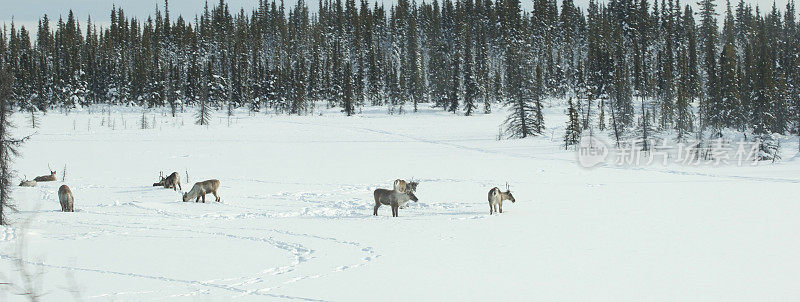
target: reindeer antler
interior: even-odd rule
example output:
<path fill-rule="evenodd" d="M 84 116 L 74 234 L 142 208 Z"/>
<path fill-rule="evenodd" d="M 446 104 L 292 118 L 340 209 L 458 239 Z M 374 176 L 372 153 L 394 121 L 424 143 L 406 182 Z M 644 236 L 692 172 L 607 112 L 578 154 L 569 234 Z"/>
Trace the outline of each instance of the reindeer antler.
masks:
<path fill-rule="evenodd" d="M 48 165 L 48 169 L 51 173 L 53 171 L 52 168 L 51 169 L 49 162 Z"/>
<path fill-rule="evenodd" d="M 510 191 L 510 187 L 507 181 L 506 183 L 506 187 L 507 191 Z"/>

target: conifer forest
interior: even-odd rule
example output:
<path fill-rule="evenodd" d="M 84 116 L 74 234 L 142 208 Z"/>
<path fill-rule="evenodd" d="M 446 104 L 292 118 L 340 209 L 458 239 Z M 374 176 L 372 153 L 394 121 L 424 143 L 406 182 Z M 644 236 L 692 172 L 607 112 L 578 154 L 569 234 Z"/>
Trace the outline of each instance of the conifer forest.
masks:
<path fill-rule="evenodd" d="M 317 3 L 299 2 L 291 8 L 274 1 L 260 1 L 257 9 L 232 11 L 225 2 L 207 3 L 201 16 L 171 16 L 168 1 L 151 17 L 128 17 L 121 6 L 110 11 L 111 26 L 97 26 L 90 20 L 77 20 L 71 11 L 62 17 L 42 16 L 36 29 L 7 25 L 0 36 L 0 64 L 14 77 L 11 102 L 15 111 L 68 111 L 79 106 L 106 104 L 169 108 L 172 112 L 198 109 L 198 123 L 207 123 L 207 111 L 246 108 L 251 112 L 268 111 L 296 115 L 308 115 L 320 106 L 341 108 L 342 114 L 355 115 L 364 106 L 385 106 L 390 114 L 415 113 L 423 102 L 456 114 L 473 115 L 487 113 L 501 105 L 512 109 L 505 126 L 507 137 L 525 137 L 543 134 L 542 101 L 549 97 L 574 99 L 576 125 L 610 130 L 617 134 L 643 127 L 677 131 L 679 138 L 702 134 L 710 137 L 726 128 L 760 135 L 796 133 L 800 120 L 800 31 L 793 0 L 785 7 L 758 8 L 744 2 L 725 3 L 724 14 L 718 15 L 714 1 L 703 0 L 694 7 L 677 1 L 613 0 L 603 4 L 592 1 L 585 9 L 576 7 L 571 1 L 534 0 L 533 11 L 523 11 L 518 0 L 399 1 L 391 6 L 351 0 L 322 0 Z M 319 6 L 310 14 L 309 5 Z"/>

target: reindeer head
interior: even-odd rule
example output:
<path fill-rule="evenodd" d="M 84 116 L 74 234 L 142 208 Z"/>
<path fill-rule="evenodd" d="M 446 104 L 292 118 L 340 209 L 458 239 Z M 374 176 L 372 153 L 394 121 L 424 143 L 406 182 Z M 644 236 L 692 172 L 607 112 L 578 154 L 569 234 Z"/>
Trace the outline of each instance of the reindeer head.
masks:
<path fill-rule="evenodd" d="M 510 187 L 507 182 L 506 187 L 506 192 L 503 193 L 504 197 L 509 200 L 513 203 L 515 203 L 515 199 L 510 190 Z"/>
<path fill-rule="evenodd" d="M 406 191 L 411 192 L 415 192 L 419 183 L 415 181 L 412 181 L 408 183 L 406 187 Z"/>
<path fill-rule="evenodd" d="M 414 195 L 413 191 L 409 190 L 408 189 L 405 193 L 408 197 L 409 195 L 410 200 L 415 201 L 413 202 L 418 202 L 418 198 Z"/>
<path fill-rule="evenodd" d="M 188 198 L 188 193 L 184 193 L 182 197 L 183 201 L 183 202 L 187 202 L 192 198 Z"/>

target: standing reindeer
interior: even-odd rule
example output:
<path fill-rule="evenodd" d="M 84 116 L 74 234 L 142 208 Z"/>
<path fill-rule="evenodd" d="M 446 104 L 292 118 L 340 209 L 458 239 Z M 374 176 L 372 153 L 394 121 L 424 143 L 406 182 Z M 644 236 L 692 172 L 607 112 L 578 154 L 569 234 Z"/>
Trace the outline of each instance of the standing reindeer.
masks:
<path fill-rule="evenodd" d="M 167 177 L 165 179 L 163 176 L 163 172 L 160 172 L 160 181 L 156 183 L 153 184 L 153 186 L 162 186 L 167 189 L 171 188 L 178 192 L 179 188 L 182 192 L 182 188 L 181 186 L 179 173 L 175 172 L 174 172 Z"/>
<path fill-rule="evenodd" d="M 374 210 L 374 215 L 377 216 L 378 214 L 378 208 L 382 205 L 390 205 L 392 210 L 392 217 L 398 217 L 398 209 L 403 206 L 403 209 L 410 200 L 417 202 L 418 198 L 414 195 L 413 191 L 407 190 L 405 192 L 401 192 L 397 190 L 380 189 L 376 189 L 374 192 L 375 205 Z"/>
<path fill-rule="evenodd" d="M 490 215 L 497 211 L 497 207 L 499 206 L 499 213 L 503 212 L 502 208 L 502 204 L 504 200 L 510 200 L 513 204 L 515 201 L 515 199 L 511 192 L 508 184 L 506 184 L 506 192 L 502 192 L 498 187 L 495 187 L 489 191 L 488 195 L 488 199 L 490 207 Z"/>
<path fill-rule="evenodd" d="M 56 175 L 56 171 L 55 171 L 51 169 L 49 163 L 48 166 L 48 170 L 50 171 L 50 175 L 41 176 L 35 177 L 35 179 L 34 180 L 38 182 L 44 182 L 55 181 L 57 180 Z"/>
<path fill-rule="evenodd" d="M 212 193 L 215 197 L 217 202 L 220 202 L 220 198 L 217 191 L 218 191 L 220 184 L 219 180 L 214 179 L 212 180 L 208 180 L 201 182 L 195 183 L 192 189 L 187 193 L 183 194 L 183 201 L 187 202 L 193 199 L 197 202 L 202 198 L 203 203 L 205 203 L 205 195 Z"/>
<path fill-rule="evenodd" d="M 71 190 L 67 185 L 63 185 L 59 188 L 58 195 L 61 206 L 62 212 L 74 212 L 74 198 Z"/>

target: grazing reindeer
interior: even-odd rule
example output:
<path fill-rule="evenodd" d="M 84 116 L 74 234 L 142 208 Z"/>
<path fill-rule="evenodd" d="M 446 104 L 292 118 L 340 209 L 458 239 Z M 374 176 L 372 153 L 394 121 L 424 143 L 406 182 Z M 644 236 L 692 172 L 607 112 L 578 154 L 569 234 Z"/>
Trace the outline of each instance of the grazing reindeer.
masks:
<path fill-rule="evenodd" d="M 497 211 L 497 207 L 499 206 L 499 213 L 503 212 L 502 208 L 502 204 L 504 200 L 511 200 L 514 204 L 515 200 L 507 183 L 506 186 L 506 192 L 502 192 L 498 187 L 495 187 L 489 191 L 488 195 L 488 199 L 490 207 L 490 215 Z"/>
<path fill-rule="evenodd" d="M 406 181 L 401 179 L 397 179 L 394 183 L 394 190 L 402 193 L 408 191 L 415 192 L 417 187 L 419 183 L 413 180 L 409 182 Z"/>
<path fill-rule="evenodd" d="M 27 180 L 26 176 L 21 182 L 19 185 L 21 187 L 33 187 L 38 185 L 37 181 L 33 180 Z"/>
<path fill-rule="evenodd" d="M 215 180 L 208 180 L 201 182 L 195 183 L 192 189 L 187 193 L 183 194 L 183 201 L 187 202 L 194 198 L 197 203 L 201 197 L 204 204 L 205 202 L 205 194 L 212 193 L 215 197 L 217 202 L 220 202 L 220 198 L 217 191 L 218 191 L 220 184 L 219 180 L 213 179 Z"/>
<path fill-rule="evenodd" d="M 55 181 L 57 180 L 56 175 L 56 171 L 54 171 L 51 169 L 49 163 L 48 166 L 48 170 L 50 170 L 50 175 L 41 176 L 35 177 L 35 179 L 34 180 L 38 182 L 44 182 Z"/>
<path fill-rule="evenodd" d="M 182 192 L 182 188 L 180 182 L 180 177 L 178 173 L 174 172 L 164 179 L 162 171 L 159 176 L 161 180 L 158 182 L 153 184 L 153 186 L 162 186 L 167 189 L 172 188 L 176 191 L 181 190 Z"/>
<path fill-rule="evenodd" d="M 374 192 L 375 205 L 374 210 L 374 215 L 377 216 L 378 214 L 378 208 L 382 205 L 390 205 L 392 210 L 392 217 L 398 217 L 398 209 L 405 206 L 410 200 L 417 202 L 418 198 L 414 195 L 413 191 L 408 191 L 402 192 L 395 190 L 380 189 L 376 189 Z"/>
<path fill-rule="evenodd" d="M 62 212 L 74 212 L 74 200 L 72 192 L 67 185 L 62 185 L 59 189 L 58 193 L 59 199 L 61 206 Z"/>
<path fill-rule="evenodd" d="M 179 188 L 182 192 L 182 189 L 180 181 L 180 176 L 178 172 L 173 172 L 173 173 L 163 180 L 163 183 L 164 187 L 168 189 L 171 188 L 178 192 Z"/>

